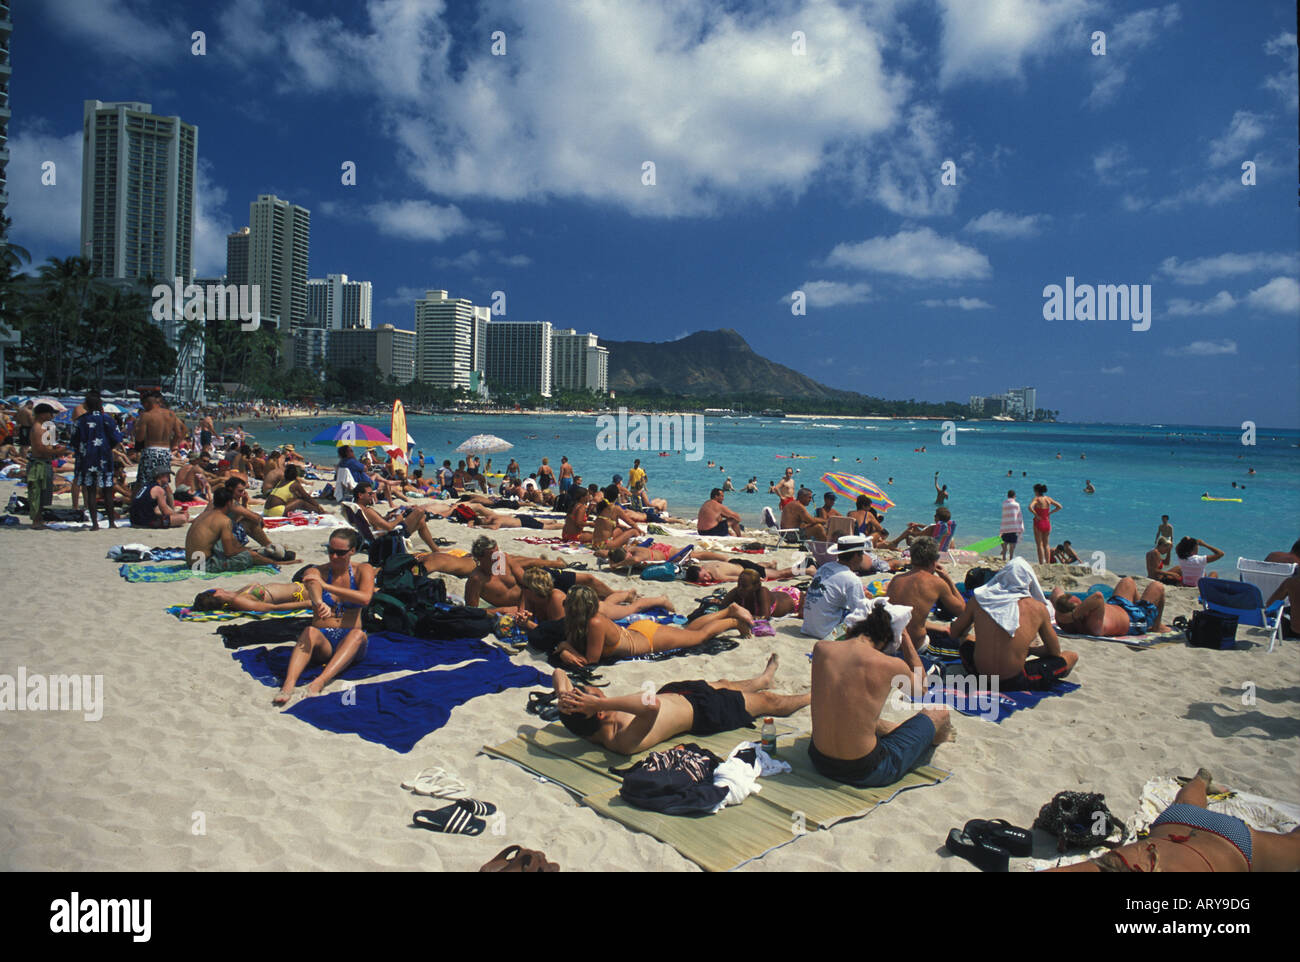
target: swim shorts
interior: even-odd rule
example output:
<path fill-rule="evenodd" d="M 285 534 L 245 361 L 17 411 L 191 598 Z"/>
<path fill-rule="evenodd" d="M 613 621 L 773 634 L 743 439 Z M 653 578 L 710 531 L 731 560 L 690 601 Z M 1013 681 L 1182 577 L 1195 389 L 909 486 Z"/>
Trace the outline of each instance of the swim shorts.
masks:
<path fill-rule="evenodd" d="M 171 472 L 171 449 L 166 447 L 146 447 L 140 458 L 137 475 L 137 484 L 144 483 L 152 484 L 155 480 L 158 473 L 164 470 Z"/>
<path fill-rule="evenodd" d="M 1018 532 L 1006 532 L 1001 535 L 1001 541 L 1004 543 L 1014 545 L 1018 542 Z"/>
<path fill-rule="evenodd" d="M 893 784 L 914 767 L 932 743 L 937 731 L 933 722 L 924 712 L 918 712 L 891 732 L 878 738 L 876 746 L 868 755 L 852 760 L 837 759 L 824 755 L 810 739 L 808 753 L 815 769 L 828 778 L 856 787 L 878 787 Z"/>
<path fill-rule="evenodd" d="M 1145 601 L 1131 602 L 1121 597 L 1111 596 L 1106 603 L 1120 607 L 1129 615 L 1130 623 L 1129 635 L 1139 635 L 1145 633 L 1158 623 L 1159 617 L 1158 609 L 1153 603 Z"/>
<path fill-rule="evenodd" d="M 730 534 L 729 528 L 725 518 L 719 520 L 718 524 L 713 528 L 708 530 L 697 530 L 700 535 L 709 536 L 726 536 Z"/>
<path fill-rule="evenodd" d="M 219 540 L 213 547 L 213 553 L 206 561 L 205 570 L 210 573 L 217 573 L 239 571 L 253 567 L 257 564 L 252 557 L 251 552 L 246 549 L 231 557 L 227 557 L 222 553 L 221 544 Z"/>
<path fill-rule="evenodd" d="M 529 515 L 521 514 L 517 516 L 523 528 L 542 529 L 543 525 L 541 521 Z"/>
<path fill-rule="evenodd" d="M 1021 672 L 1014 677 L 999 679 L 999 688 L 1003 691 L 1027 690 L 1032 691 L 1046 691 L 1051 689 L 1057 680 L 1063 679 L 1071 671 L 1069 666 L 1063 657 L 1047 655 L 1027 659 Z M 968 640 L 961 644 L 959 650 L 964 670 L 969 674 L 978 674 L 974 661 L 975 643 Z"/>
<path fill-rule="evenodd" d="M 573 588 L 576 583 L 576 573 L 566 570 L 552 570 L 550 572 L 554 587 L 562 592 L 566 594 Z"/>
<path fill-rule="evenodd" d="M 702 680 L 669 683 L 658 690 L 659 694 L 680 694 L 691 705 L 694 715 L 690 735 L 704 736 L 752 726 L 753 717 L 746 712 L 743 694 L 734 690 L 714 688 Z"/>

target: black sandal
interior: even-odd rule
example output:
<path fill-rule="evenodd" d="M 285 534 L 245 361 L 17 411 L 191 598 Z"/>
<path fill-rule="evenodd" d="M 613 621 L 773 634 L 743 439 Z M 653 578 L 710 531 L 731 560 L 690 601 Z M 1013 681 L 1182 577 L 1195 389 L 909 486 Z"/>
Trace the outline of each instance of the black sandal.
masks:
<path fill-rule="evenodd" d="M 487 823 L 482 819 L 473 816 L 468 809 L 457 804 L 451 804 L 439 810 L 418 810 L 412 816 L 412 826 L 441 833 L 474 836 L 482 835 Z"/>
<path fill-rule="evenodd" d="M 1007 851 L 1009 855 L 1017 857 L 1029 857 L 1033 850 L 1033 834 L 1029 831 L 1012 825 L 1004 819 L 984 820 L 969 820 L 964 827 L 964 833 L 976 842 L 986 841 Z"/>
<path fill-rule="evenodd" d="M 947 850 L 958 856 L 967 860 L 985 872 L 1007 872 L 1009 865 L 1009 853 L 1005 849 L 986 841 L 973 839 L 963 831 L 952 828 L 945 843 Z"/>

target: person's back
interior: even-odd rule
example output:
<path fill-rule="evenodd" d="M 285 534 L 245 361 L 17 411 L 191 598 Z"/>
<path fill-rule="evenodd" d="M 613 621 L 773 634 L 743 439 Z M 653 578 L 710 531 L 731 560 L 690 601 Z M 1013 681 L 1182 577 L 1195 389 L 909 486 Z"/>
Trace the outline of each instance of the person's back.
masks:
<path fill-rule="evenodd" d="M 129 515 L 132 525 L 136 527 L 158 527 L 159 517 L 157 506 L 156 495 L 159 486 L 151 482 L 140 485 L 132 499 Z"/>
<path fill-rule="evenodd" d="M 870 754 L 876 745 L 876 724 L 890 690 L 890 681 L 894 676 L 907 674 L 907 668 L 900 660 L 883 654 L 868 643 L 855 641 L 824 640 L 815 643 L 812 654 L 811 687 L 812 742 L 822 754 L 839 759 L 856 759 Z"/>
<path fill-rule="evenodd" d="M 150 409 L 141 412 L 136 422 L 135 436 L 138 441 L 149 447 L 172 447 L 176 419 L 172 412 L 156 402 Z"/>
<path fill-rule="evenodd" d="M 226 512 L 215 507 L 215 503 L 194 520 L 187 530 L 185 547 L 186 561 L 193 561 L 196 553 L 206 557 L 211 557 L 214 545 L 221 540 L 225 529 L 232 524 Z"/>
<path fill-rule="evenodd" d="M 936 572 L 924 570 L 913 570 L 896 575 L 889 583 L 886 596 L 891 603 L 911 607 L 913 614 L 906 630 L 917 650 L 922 650 L 929 642 L 927 631 L 927 620 L 935 604 L 943 599 L 945 609 L 952 609 L 953 605 L 951 598 L 953 592 Z"/>
<path fill-rule="evenodd" d="M 865 608 L 866 601 L 862 583 L 855 569 L 861 566 L 865 539 L 858 536 L 848 536 L 838 540 L 832 552 L 838 559 L 822 565 L 817 571 L 805 596 L 801 633 L 810 637 L 825 638 L 852 613 Z"/>
<path fill-rule="evenodd" d="M 977 602 L 972 604 L 973 626 L 977 643 L 974 654 L 974 665 L 980 674 L 1002 678 L 1011 678 L 1023 671 L 1028 651 L 1045 627 L 1050 628 L 1051 622 L 1047 607 L 1033 598 L 1019 598 L 1019 626 L 1013 635 L 996 622 Z"/>

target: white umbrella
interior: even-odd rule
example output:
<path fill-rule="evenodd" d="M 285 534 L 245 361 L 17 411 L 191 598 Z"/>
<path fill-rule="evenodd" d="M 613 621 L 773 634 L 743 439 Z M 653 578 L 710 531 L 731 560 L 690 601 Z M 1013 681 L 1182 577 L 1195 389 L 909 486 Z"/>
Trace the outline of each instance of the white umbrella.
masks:
<path fill-rule="evenodd" d="M 470 454 L 488 454 L 501 452 L 513 448 L 512 444 L 494 435 L 484 434 L 479 434 L 468 439 L 456 448 L 456 452 Z"/>
<path fill-rule="evenodd" d="M 66 406 L 56 399 L 52 397 L 44 396 L 32 397 L 34 407 L 43 404 L 49 404 L 54 410 L 57 413 L 67 410 Z"/>
<path fill-rule="evenodd" d="M 103 405 L 103 413 L 116 414 L 125 413 L 124 409 L 113 403 L 109 402 L 105 402 Z"/>

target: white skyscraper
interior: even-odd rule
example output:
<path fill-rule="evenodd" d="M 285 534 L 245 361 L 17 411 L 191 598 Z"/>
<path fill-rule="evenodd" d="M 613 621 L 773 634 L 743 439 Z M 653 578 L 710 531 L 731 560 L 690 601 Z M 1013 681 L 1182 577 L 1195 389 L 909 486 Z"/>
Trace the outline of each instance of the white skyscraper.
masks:
<path fill-rule="evenodd" d="M 307 317 L 316 319 L 323 328 L 333 331 L 371 329 L 372 284 L 368 281 L 349 281 L 347 274 L 330 274 L 325 278 L 307 280 Z"/>
<path fill-rule="evenodd" d="M 424 298 L 415 301 L 415 323 L 416 345 L 415 376 L 423 383 L 434 387 L 478 391 L 482 376 L 484 348 L 483 328 L 492 326 L 485 322 L 484 308 L 476 308 L 467 298 L 450 299 L 446 290 L 428 290 Z"/>
<path fill-rule="evenodd" d="M 91 260 L 93 273 L 101 278 L 139 279 L 151 276 L 159 283 L 169 283 L 178 276 L 184 285 L 193 278 L 194 197 L 198 128 L 178 118 L 155 115 L 148 103 L 84 101 L 81 225 L 81 254 Z"/>
<path fill-rule="evenodd" d="M 260 195 L 250 206 L 250 229 L 248 263 L 248 282 L 260 288 L 260 304 L 262 324 L 290 331 L 294 325 L 303 325 L 307 317 L 307 283 L 310 242 L 310 211 L 271 195 Z"/>
<path fill-rule="evenodd" d="M 555 329 L 552 334 L 552 386 L 554 390 L 593 391 L 603 394 L 608 392 L 608 349 L 599 345 L 597 335 L 591 333 L 579 334 L 575 329 Z"/>

